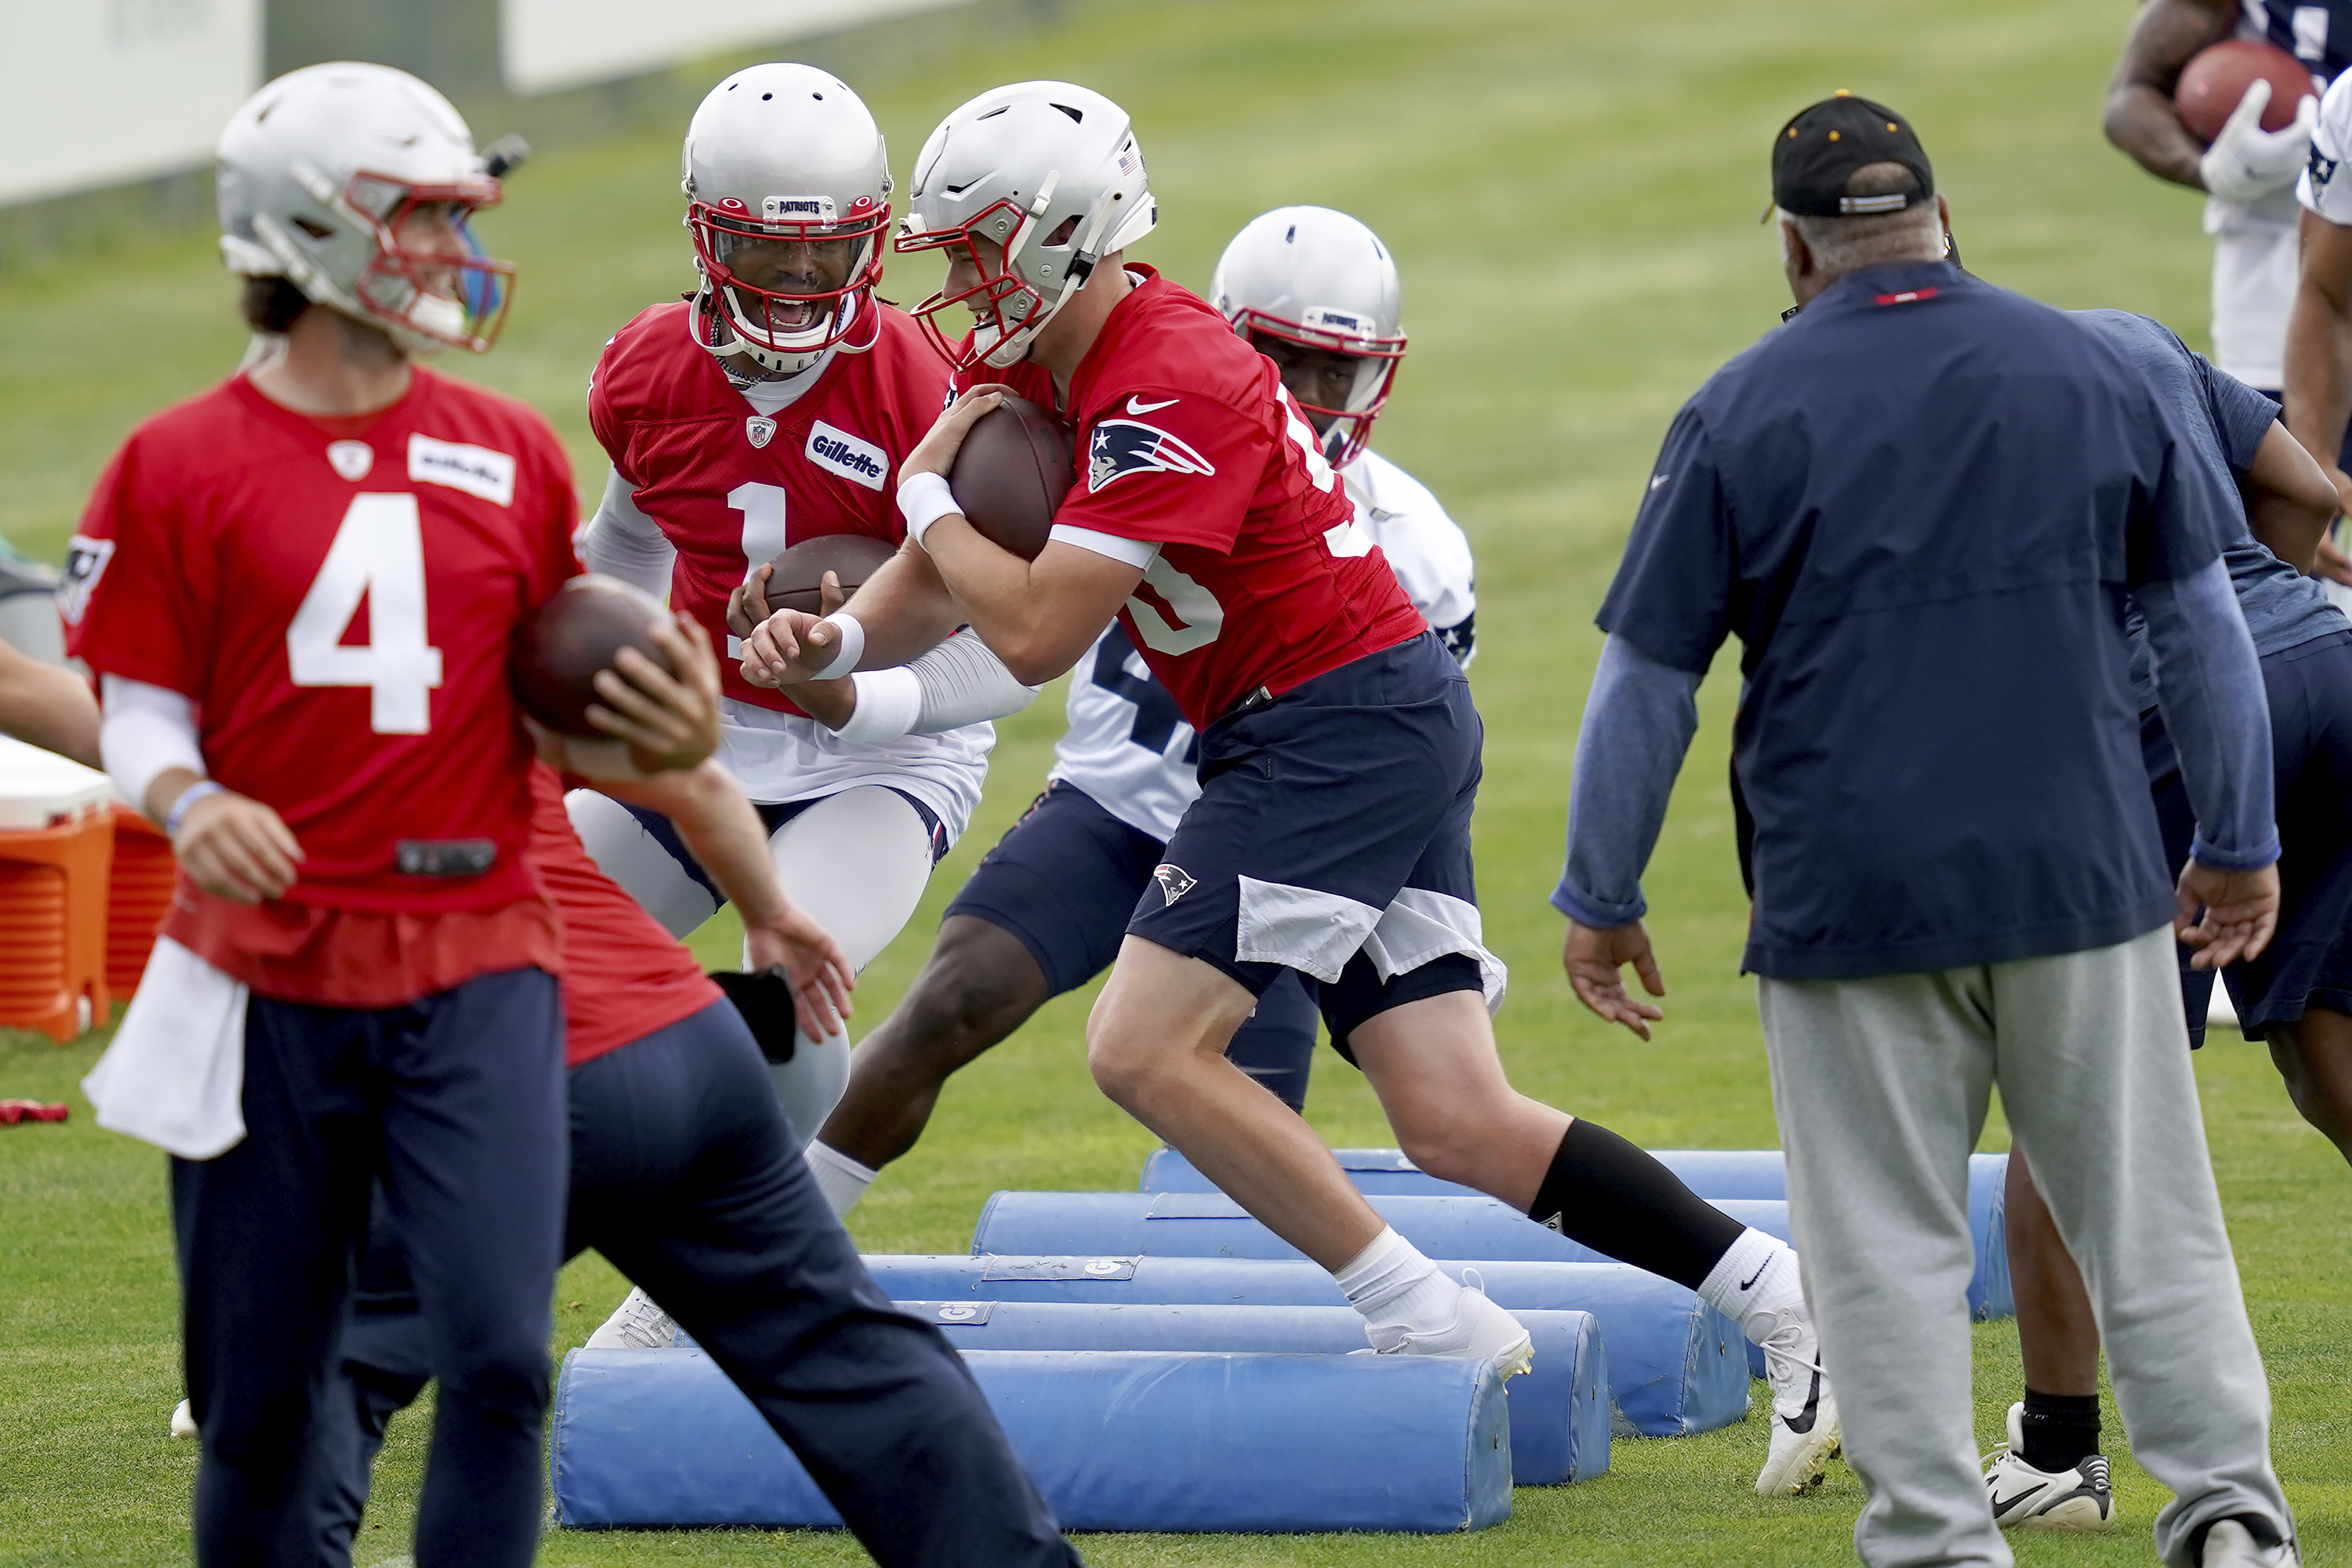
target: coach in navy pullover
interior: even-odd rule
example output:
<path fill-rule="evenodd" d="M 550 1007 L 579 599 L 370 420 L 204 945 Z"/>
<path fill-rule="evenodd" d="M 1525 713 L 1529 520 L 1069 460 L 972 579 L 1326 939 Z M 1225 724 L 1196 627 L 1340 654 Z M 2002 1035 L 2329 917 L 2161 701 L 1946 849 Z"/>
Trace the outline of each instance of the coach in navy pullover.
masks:
<path fill-rule="evenodd" d="M 1735 762 L 1755 825 L 1755 914 L 1743 967 L 1781 979 L 1828 979 L 1930 971 L 2100 947 L 2166 924 L 2177 906 L 2142 763 L 2124 612 L 2134 602 L 2148 621 L 2165 714 L 2200 816 L 2197 859 L 2236 870 L 2274 862 L 2267 718 L 2260 670 L 2220 552 L 2243 522 L 2235 493 L 2189 452 L 2170 414 L 2113 350 L 2063 315 L 1937 262 L 1874 268 L 1845 277 L 1710 379 L 1672 426 L 1598 625 L 1609 634 L 1579 743 L 1559 910 L 1587 927 L 1620 927 L 1645 912 L 1638 884 L 1696 719 L 1693 693 L 1727 634 L 1742 639 L 1744 691 L 1735 729 Z"/>
<path fill-rule="evenodd" d="M 1775 137 L 1773 195 L 1797 313 L 1714 375 L 1674 421 L 1599 621 L 1608 637 L 1579 742 L 1565 873 L 1553 901 L 1571 918 L 1564 960 L 1580 1000 L 1645 1037 L 1659 1010 L 1625 994 L 1623 963 L 1662 995 L 1638 885 L 1696 722 L 1695 689 L 1727 635 L 1744 648 L 1734 765 L 1754 823 L 1754 912 L 1744 967 L 1756 973 L 1794 1232 L 1846 1454 L 1867 1492 L 1856 1548 L 1873 1568 L 2010 1564 L 1977 1463 L 1969 1373 L 1968 1168 L 1994 1088 L 2088 1289 L 2136 1459 L 2176 1495 L 2155 1521 L 2158 1550 L 2173 1568 L 2293 1568 L 2293 1521 L 2268 1461 L 2268 1394 L 2232 1264 L 2185 1051 L 2171 921 L 2180 904 L 2211 903 L 2194 932 L 2214 963 L 2259 951 L 2278 910 L 2267 700 L 2222 551 L 2244 525 L 2233 479 L 2106 340 L 2075 319 L 1971 278 L 1948 258 L 1948 212 L 1917 139 L 1892 109 L 1842 95 L 1801 111 Z M 2126 620 L 2135 605 L 2147 622 L 2158 695 L 2200 828 L 2176 894 L 2147 781 Z"/>

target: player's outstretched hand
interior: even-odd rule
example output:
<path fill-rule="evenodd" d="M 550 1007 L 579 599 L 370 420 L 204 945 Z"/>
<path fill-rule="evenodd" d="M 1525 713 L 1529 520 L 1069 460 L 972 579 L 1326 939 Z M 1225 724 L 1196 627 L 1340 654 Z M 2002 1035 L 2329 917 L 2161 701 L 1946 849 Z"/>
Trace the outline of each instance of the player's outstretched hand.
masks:
<path fill-rule="evenodd" d="M 691 768 L 716 752 L 719 738 L 718 666 L 708 636 L 698 625 L 679 616 L 653 625 L 648 636 L 671 661 L 676 676 L 633 647 L 622 647 L 612 668 L 597 672 L 593 683 L 602 702 L 590 704 L 585 712 L 591 725 L 629 745 L 632 762 L 645 773 Z"/>
<path fill-rule="evenodd" d="M 973 422 L 1000 405 L 1012 389 L 1002 384 L 988 384 L 971 387 L 944 410 L 929 433 L 899 464 L 899 483 L 921 472 L 947 476 Z"/>
<path fill-rule="evenodd" d="M 807 681 L 813 670 L 828 663 L 838 649 L 833 627 L 821 626 L 822 617 L 790 609 L 776 610 L 745 639 L 740 671 L 748 683 L 771 689 Z"/>
<path fill-rule="evenodd" d="M 782 968 L 792 986 L 796 1022 L 810 1039 L 822 1039 L 836 1032 L 851 1012 L 849 994 L 856 984 L 855 969 L 836 942 L 810 916 L 789 902 L 772 921 L 746 927 L 746 951 L 751 971 Z"/>
<path fill-rule="evenodd" d="M 1622 926 L 1605 929 L 1589 927 L 1571 920 L 1568 924 L 1563 951 L 1563 966 L 1575 994 L 1591 1011 L 1606 1021 L 1618 1022 L 1646 1042 L 1653 1037 L 1649 1025 L 1663 1017 L 1663 1008 L 1632 998 L 1622 979 L 1622 965 L 1632 963 L 1648 994 L 1662 997 L 1666 989 L 1643 925 L 1638 921 Z"/>
<path fill-rule="evenodd" d="M 2275 865 L 2248 871 L 2227 871 L 2205 866 L 2192 859 L 2183 869 L 2179 881 L 2179 909 L 2172 924 L 2178 941 L 2199 950 L 2191 959 L 2192 968 L 2213 969 L 2258 956 L 2266 947 L 2276 928 L 2282 889 Z"/>
<path fill-rule="evenodd" d="M 303 851 L 276 810 L 260 802 L 226 790 L 195 801 L 188 809 L 173 841 L 173 853 L 193 881 L 210 895 L 247 906 L 282 896 L 293 883 Z"/>

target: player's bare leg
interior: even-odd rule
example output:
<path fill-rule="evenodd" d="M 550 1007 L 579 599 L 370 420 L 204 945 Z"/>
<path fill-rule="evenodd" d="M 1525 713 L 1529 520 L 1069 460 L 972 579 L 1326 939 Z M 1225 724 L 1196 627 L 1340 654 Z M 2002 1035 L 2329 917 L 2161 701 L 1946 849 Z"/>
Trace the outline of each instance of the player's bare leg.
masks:
<path fill-rule="evenodd" d="M 2273 1026 L 2269 1032 L 2270 1052 L 2295 1106 L 2307 1122 L 2329 1138 L 2347 1160 L 2352 1162 L 2352 1016 L 2311 1005 L 2298 1021 Z"/>
<path fill-rule="evenodd" d="M 1087 1022 L 1088 1064 L 1096 1081 L 1109 1098 L 1181 1152 L 1217 1185 L 1281 1237 L 1336 1275 L 1386 1229 L 1307 1124 L 1225 1058 L 1226 1046 L 1256 1003 L 1250 992 L 1214 966 L 1129 935 Z"/>
<path fill-rule="evenodd" d="M 856 1051 L 847 1090 L 818 1133 L 821 1144 L 873 1170 L 904 1155 L 919 1141 L 947 1079 L 1013 1033 L 1047 1000 L 1048 981 L 1021 940 L 986 920 L 953 914 L 943 921 L 933 951 L 901 1004 Z"/>
<path fill-rule="evenodd" d="M 1527 1212 L 1536 1206 L 1540 1186 L 1573 1118 L 1514 1090 L 1504 1074 L 1481 994 L 1463 990 L 1412 1002 L 1370 1018 L 1351 1031 L 1349 1045 L 1409 1159 L 1433 1176 L 1476 1188 Z"/>
<path fill-rule="evenodd" d="M 2033 1181 L 2024 1151 L 2012 1147 L 2005 1175 L 2005 1235 L 2020 1335 L 2026 1398 L 2009 1409 L 2007 1444 L 1997 1450 L 1987 1475 L 1989 1499 L 2002 1527 L 2104 1531 L 2115 1520 L 2108 1461 L 2097 1451 L 2099 1331 L 2082 1276 Z"/>

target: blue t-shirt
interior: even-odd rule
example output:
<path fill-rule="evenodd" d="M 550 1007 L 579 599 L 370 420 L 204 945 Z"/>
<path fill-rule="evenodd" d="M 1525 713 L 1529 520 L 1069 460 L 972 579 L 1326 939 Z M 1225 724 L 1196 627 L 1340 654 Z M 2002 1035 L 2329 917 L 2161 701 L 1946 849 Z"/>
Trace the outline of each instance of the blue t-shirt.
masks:
<path fill-rule="evenodd" d="M 2224 469 L 2232 487 L 2241 485 L 2280 409 L 2273 400 L 2210 364 L 2157 321 L 2121 310 L 2099 310 L 2074 312 L 2109 342 L 2176 414 L 2180 429 L 2203 459 Z M 2352 626 L 2329 601 L 2320 585 L 2273 554 L 2245 528 L 2242 510 L 2236 533 L 2224 546 L 2223 556 L 2258 658 L 2265 658 Z M 2135 696 L 2143 715 L 2158 705 L 2145 624 L 2135 606 L 2126 616 Z"/>
<path fill-rule="evenodd" d="M 1994 963 L 2109 945 L 2164 924 L 2175 905 L 2142 761 L 2124 618 L 2129 587 L 2204 568 L 2240 525 L 2237 499 L 2133 369 L 2079 321 L 1937 262 L 1874 268 L 1846 277 L 1712 377 L 1675 420 L 1598 624 L 1662 663 L 1703 673 L 1726 635 L 1740 637 L 1747 685 L 1734 731 L 1735 763 L 1755 825 L 1755 906 L 1745 967 L 1779 979 L 1855 978 Z"/>

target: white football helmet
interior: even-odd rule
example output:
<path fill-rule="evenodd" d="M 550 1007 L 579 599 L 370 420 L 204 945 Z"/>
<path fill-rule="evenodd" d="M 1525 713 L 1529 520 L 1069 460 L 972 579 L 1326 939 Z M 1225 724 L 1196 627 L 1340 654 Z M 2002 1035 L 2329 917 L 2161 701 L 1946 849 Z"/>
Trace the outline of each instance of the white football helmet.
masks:
<path fill-rule="evenodd" d="M 1401 279 L 1392 258 L 1372 230 L 1351 216 L 1320 206 L 1291 206 L 1265 213 L 1244 226 L 1229 244 L 1213 272 L 1210 300 L 1246 342 L 1268 336 L 1309 348 L 1341 353 L 1358 359 L 1355 379 L 1342 408 L 1301 405 L 1330 420 L 1324 446 L 1334 467 L 1343 467 L 1362 452 L 1374 421 L 1387 401 L 1408 342 L 1401 320 Z"/>
<path fill-rule="evenodd" d="M 854 350 L 871 346 L 879 318 L 866 307 L 881 275 L 891 188 L 884 139 L 862 100 L 836 77 L 804 64 L 769 63 L 746 68 L 718 84 L 697 109 L 683 145 L 682 181 L 701 285 L 696 299 L 698 339 L 716 355 L 745 354 L 772 373 L 796 375 L 837 342 Z M 846 246 L 846 269 L 840 286 L 783 290 L 758 286 L 738 274 L 756 255 L 772 258 L 778 247 Z"/>
<path fill-rule="evenodd" d="M 482 353 L 494 342 L 511 299 L 512 264 L 482 256 L 465 220 L 499 200 L 500 187 L 475 150 L 466 121 L 438 91 L 408 73 L 380 65 L 339 61 L 299 68 L 266 84 L 236 111 L 217 144 L 217 199 L 224 259 L 230 270 L 250 277 L 284 277 L 315 302 L 383 330 L 409 353 L 457 346 Z M 465 255 L 406 248 L 398 233 L 413 212 L 436 204 L 451 204 Z"/>
<path fill-rule="evenodd" d="M 981 274 L 980 284 L 950 297 L 942 289 L 913 310 L 959 370 L 984 363 L 1000 369 L 1020 362 L 1034 337 L 1105 257 L 1143 238 L 1157 220 L 1144 164 L 1125 111 L 1102 95 L 1070 84 L 1040 80 L 996 89 L 958 108 L 937 127 L 919 156 L 910 185 L 909 206 L 895 245 L 903 253 L 961 246 Z M 940 310 L 962 303 L 974 316 L 972 347 L 960 357 L 936 318 Z"/>

